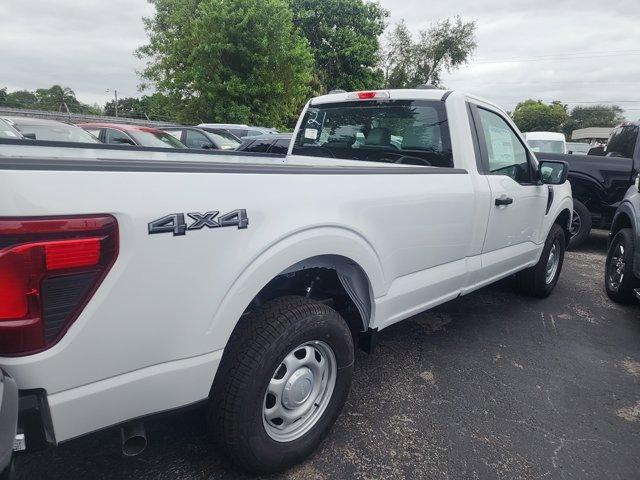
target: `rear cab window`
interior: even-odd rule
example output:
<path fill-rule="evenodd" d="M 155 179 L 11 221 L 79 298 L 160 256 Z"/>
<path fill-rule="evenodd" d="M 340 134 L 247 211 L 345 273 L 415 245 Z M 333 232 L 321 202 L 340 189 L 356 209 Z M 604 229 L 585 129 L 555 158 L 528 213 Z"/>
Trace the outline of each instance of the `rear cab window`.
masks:
<path fill-rule="evenodd" d="M 292 154 L 383 163 L 405 164 L 418 166 L 453 167 L 453 161 L 449 128 L 444 102 L 437 100 L 373 100 L 369 101 L 351 101 L 310 106 L 307 110 L 295 139 Z"/>
<path fill-rule="evenodd" d="M 618 157 L 633 158 L 635 149 L 638 142 L 638 135 L 640 130 L 640 126 L 632 124 L 623 124 L 614 129 L 611 134 L 606 148 L 605 155 Z"/>

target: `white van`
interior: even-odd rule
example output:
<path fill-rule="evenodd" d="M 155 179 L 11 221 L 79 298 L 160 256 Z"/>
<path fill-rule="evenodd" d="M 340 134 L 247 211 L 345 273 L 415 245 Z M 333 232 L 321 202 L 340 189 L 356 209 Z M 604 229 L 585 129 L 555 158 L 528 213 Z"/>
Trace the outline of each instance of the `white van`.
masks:
<path fill-rule="evenodd" d="M 528 144 L 534 152 L 556 153 L 561 154 L 567 154 L 567 148 L 564 134 L 555 132 L 527 132 L 523 134 Z"/>

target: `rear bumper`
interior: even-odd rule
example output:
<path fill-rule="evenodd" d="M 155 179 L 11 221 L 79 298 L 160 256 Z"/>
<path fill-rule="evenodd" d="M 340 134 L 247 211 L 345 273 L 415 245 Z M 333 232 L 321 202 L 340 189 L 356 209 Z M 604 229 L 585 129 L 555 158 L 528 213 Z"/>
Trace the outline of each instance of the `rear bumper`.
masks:
<path fill-rule="evenodd" d="M 0 430 L 0 473 L 10 464 L 13 451 L 13 447 L 17 429 L 18 409 L 18 390 L 14 380 L 0 369 Z"/>

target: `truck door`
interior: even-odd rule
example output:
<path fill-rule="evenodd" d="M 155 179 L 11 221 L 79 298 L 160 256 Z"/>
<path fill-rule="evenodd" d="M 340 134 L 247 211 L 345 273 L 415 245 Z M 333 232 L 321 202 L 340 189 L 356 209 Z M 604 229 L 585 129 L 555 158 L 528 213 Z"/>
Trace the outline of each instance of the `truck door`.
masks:
<path fill-rule="evenodd" d="M 503 275 L 536 260 L 539 252 L 539 245 L 544 242 L 541 230 L 549 196 L 548 187 L 538 183 L 536 172 L 537 163 L 511 124 L 501 113 L 479 105 L 472 105 L 472 110 L 482 162 L 481 168 L 486 176 L 491 191 L 490 202 L 490 213 L 482 253 L 482 268 L 485 278 Z"/>

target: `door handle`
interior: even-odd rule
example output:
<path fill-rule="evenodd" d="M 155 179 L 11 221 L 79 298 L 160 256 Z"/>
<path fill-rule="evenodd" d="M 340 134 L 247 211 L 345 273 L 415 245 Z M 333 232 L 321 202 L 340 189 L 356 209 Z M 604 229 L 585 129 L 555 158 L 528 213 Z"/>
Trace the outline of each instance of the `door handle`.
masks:
<path fill-rule="evenodd" d="M 498 206 L 505 206 L 509 205 L 513 203 L 513 198 L 512 198 L 504 196 L 503 197 L 497 198 L 495 200 L 495 205 Z"/>

